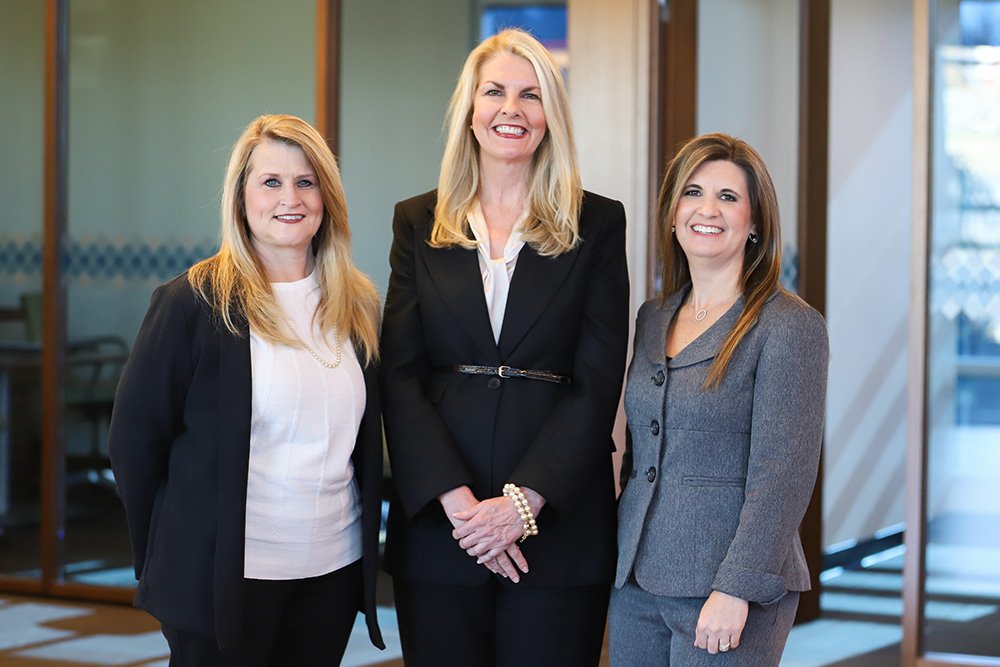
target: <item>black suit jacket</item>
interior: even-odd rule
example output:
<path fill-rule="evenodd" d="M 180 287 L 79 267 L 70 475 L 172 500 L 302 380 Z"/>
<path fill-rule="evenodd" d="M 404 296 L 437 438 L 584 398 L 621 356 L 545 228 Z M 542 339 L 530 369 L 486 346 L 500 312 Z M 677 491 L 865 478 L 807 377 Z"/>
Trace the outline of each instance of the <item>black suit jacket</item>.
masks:
<path fill-rule="evenodd" d="M 382 339 L 382 382 L 384 419 L 394 484 L 394 501 L 390 509 L 386 563 L 391 574 L 418 582 L 470 585 L 485 582 L 491 574 L 458 546 L 436 496 L 466 484 L 479 499 L 500 496 L 507 481 L 536 490 L 548 501 L 538 517 L 539 534 L 521 545 L 531 570 L 518 585 L 569 585 L 611 582 L 615 559 L 615 493 L 612 469 L 612 431 L 623 380 L 628 332 L 628 295 L 624 209 L 620 203 L 586 192 L 580 220 L 581 245 L 552 259 L 540 256 L 527 244 L 520 253 L 510 288 L 499 344 L 493 338 L 476 251 L 460 248 L 434 249 L 428 243 L 436 198 L 433 192 L 397 204 Z M 552 371 L 573 378 L 569 386 L 517 378 L 506 379 L 441 370 L 461 363 Z"/>
<path fill-rule="evenodd" d="M 223 650 L 239 643 L 242 621 L 245 521 L 252 397 L 249 335 L 236 336 L 217 325 L 203 301 L 195 297 L 185 274 L 156 289 L 118 386 L 109 435 L 109 452 L 127 517 L 138 584 L 135 603 L 166 625 L 216 638 Z M 372 642 L 383 648 L 375 613 L 375 583 L 381 503 L 382 447 L 376 372 L 372 366 L 365 368 L 366 408 L 352 457 L 362 501 L 364 609 Z"/>

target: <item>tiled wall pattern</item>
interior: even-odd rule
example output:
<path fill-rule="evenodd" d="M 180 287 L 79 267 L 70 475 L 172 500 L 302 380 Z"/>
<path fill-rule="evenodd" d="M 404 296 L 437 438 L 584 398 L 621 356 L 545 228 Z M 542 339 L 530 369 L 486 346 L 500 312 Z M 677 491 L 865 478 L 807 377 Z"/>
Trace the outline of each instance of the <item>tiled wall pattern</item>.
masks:
<path fill-rule="evenodd" d="M 94 285 L 123 286 L 126 281 L 146 281 L 159 284 L 181 273 L 193 264 L 215 253 L 219 243 L 214 239 L 191 240 L 84 237 L 71 238 L 65 252 L 66 272 L 69 280 L 82 284 Z M 37 283 L 42 271 L 42 240 L 40 236 L 0 233 L 0 285 L 18 285 L 30 282 Z"/>
<path fill-rule="evenodd" d="M 70 238 L 66 254 L 67 272 L 69 279 L 83 284 L 121 286 L 127 281 L 142 281 L 157 284 L 164 282 L 179 274 L 196 262 L 215 253 L 218 247 L 217 240 L 133 239 L 90 237 Z M 27 280 L 40 276 L 42 268 L 42 241 L 40 236 L 28 237 L 22 234 L 0 233 L 0 285 L 22 284 Z M 793 249 L 785 248 L 783 255 L 781 283 L 793 291 L 797 285 L 798 259 Z"/>

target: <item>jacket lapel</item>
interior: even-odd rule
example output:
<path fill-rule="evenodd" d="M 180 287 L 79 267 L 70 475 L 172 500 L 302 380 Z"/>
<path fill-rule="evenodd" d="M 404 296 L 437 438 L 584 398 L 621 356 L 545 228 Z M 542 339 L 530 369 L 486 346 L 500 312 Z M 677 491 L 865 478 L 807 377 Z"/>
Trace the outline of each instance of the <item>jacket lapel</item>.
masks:
<path fill-rule="evenodd" d="M 640 344 L 641 349 L 651 364 L 665 364 L 665 342 L 666 330 L 690 287 L 684 287 L 669 297 L 663 307 L 655 309 L 645 324 Z"/>
<path fill-rule="evenodd" d="M 447 307 L 466 332 L 477 344 L 492 363 L 499 363 L 484 292 L 476 250 L 470 250 L 458 247 L 446 248 L 433 248 L 420 241 L 419 251 L 436 288 Z"/>
<path fill-rule="evenodd" d="M 556 257 L 543 257 L 527 244 L 520 251 L 511 282 L 499 343 L 500 358 L 506 360 L 512 353 L 541 315 L 566 280 L 580 252 L 574 251 L 564 253 Z"/>
<path fill-rule="evenodd" d="M 668 364 L 669 369 L 692 365 L 713 358 L 743 311 L 744 300 L 741 295 L 732 306 L 714 323 L 672 359 Z"/>
<path fill-rule="evenodd" d="M 742 295 L 718 320 L 679 353 L 667 364 L 669 368 L 677 368 L 696 364 L 714 357 L 722 343 L 742 313 L 744 302 Z M 662 308 L 657 309 L 646 324 L 641 343 L 641 347 L 649 362 L 655 364 L 662 364 L 665 359 L 665 343 L 666 331 L 674 316 L 690 289 L 689 284 L 670 296 Z"/>

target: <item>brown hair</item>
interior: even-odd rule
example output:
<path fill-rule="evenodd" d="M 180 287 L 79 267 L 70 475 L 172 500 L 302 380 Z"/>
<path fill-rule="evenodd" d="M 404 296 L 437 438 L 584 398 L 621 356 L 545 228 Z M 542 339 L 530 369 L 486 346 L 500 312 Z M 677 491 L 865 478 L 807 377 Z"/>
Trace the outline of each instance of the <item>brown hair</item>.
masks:
<path fill-rule="evenodd" d="M 661 308 L 668 297 L 691 281 L 688 261 L 672 231 L 678 202 L 688 182 L 703 164 L 713 161 L 728 161 L 739 167 L 745 176 L 749 196 L 752 222 L 756 229 L 757 243 L 746 241 L 740 278 L 740 289 L 744 299 L 743 311 L 717 353 L 705 381 L 704 389 L 715 389 L 720 385 L 735 349 L 754 323 L 764 304 L 776 289 L 790 295 L 779 283 L 781 268 L 781 245 L 778 203 L 774 186 L 765 164 L 759 154 L 746 142 L 722 133 L 713 133 L 694 138 L 685 143 L 668 166 L 657 202 L 657 245 L 663 268 L 662 273 Z"/>

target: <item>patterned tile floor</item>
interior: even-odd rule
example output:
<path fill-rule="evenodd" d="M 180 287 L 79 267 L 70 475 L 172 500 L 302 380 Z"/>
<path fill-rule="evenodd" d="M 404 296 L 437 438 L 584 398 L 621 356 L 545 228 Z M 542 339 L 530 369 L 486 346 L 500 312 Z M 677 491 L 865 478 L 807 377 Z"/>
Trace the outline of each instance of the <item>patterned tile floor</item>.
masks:
<path fill-rule="evenodd" d="M 126 606 L 74 603 L 15 596 L 0 596 L 0 666 L 9 667 L 87 666 L 166 667 L 168 650 L 155 621 L 142 612 Z M 885 557 L 860 570 L 824 573 L 823 619 L 794 627 L 780 667 L 893 667 L 899 664 L 902 553 L 887 553 Z M 927 588 L 945 599 L 934 600 L 927 614 L 953 634 L 972 628 L 998 638 L 985 649 L 1000 655 L 1000 632 L 994 633 L 989 628 L 1000 629 L 1000 600 L 994 587 L 973 586 L 952 576 L 931 579 Z M 363 621 L 358 620 L 343 663 L 344 667 L 374 666 L 393 667 L 402 666 L 394 609 L 379 607 L 379 618 L 388 649 L 380 652 L 369 645 Z M 980 555 L 992 560 L 992 554 L 965 554 L 971 563 Z"/>

